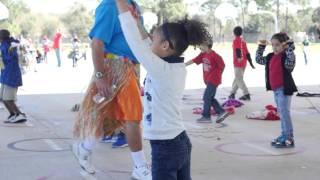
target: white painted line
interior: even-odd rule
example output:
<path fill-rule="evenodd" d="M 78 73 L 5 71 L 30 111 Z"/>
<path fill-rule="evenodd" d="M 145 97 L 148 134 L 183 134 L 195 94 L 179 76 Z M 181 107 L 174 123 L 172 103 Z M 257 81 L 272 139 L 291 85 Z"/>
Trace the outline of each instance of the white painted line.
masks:
<path fill-rule="evenodd" d="M 254 149 L 261 151 L 265 153 L 278 156 L 279 155 L 280 155 L 282 154 L 275 151 L 273 151 L 269 149 L 265 148 L 261 146 L 256 145 L 251 143 L 245 142 L 243 142 L 243 144 Z"/>
<path fill-rule="evenodd" d="M 46 143 L 54 150 L 59 151 L 60 150 L 64 150 L 62 148 L 58 146 L 55 142 L 50 139 L 43 139 L 45 142 Z"/>

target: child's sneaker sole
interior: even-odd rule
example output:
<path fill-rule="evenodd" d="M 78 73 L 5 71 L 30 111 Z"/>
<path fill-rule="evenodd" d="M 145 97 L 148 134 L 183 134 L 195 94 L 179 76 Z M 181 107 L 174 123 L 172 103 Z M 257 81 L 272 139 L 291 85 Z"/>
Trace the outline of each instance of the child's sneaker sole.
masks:
<path fill-rule="evenodd" d="M 283 141 L 285 142 L 278 142 L 273 145 L 273 147 L 278 148 L 294 148 L 295 146 L 295 145 L 294 141 L 288 140 Z"/>
<path fill-rule="evenodd" d="M 230 114 L 229 112 L 225 112 L 222 116 L 217 118 L 216 123 L 220 123 L 224 121 Z"/>

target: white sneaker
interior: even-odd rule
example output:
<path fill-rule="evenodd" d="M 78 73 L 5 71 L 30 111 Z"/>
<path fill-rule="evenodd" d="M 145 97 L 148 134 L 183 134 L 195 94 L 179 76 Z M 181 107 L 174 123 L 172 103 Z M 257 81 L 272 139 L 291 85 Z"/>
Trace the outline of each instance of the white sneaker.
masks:
<path fill-rule="evenodd" d="M 132 173 L 132 179 L 137 180 L 152 180 L 152 174 L 150 169 L 150 165 L 149 167 L 147 164 L 139 167 L 135 167 Z"/>
<path fill-rule="evenodd" d="M 8 118 L 8 120 L 4 122 L 7 123 L 21 123 L 27 121 L 27 118 L 25 114 L 20 114 L 16 115 L 12 117 Z"/>
<path fill-rule="evenodd" d="M 72 146 L 72 151 L 76 158 L 77 158 L 81 168 L 90 174 L 95 174 L 95 169 L 91 163 L 90 161 L 92 152 L 87 150 L 83 148 L 81 143 L 74 143 Z"/>

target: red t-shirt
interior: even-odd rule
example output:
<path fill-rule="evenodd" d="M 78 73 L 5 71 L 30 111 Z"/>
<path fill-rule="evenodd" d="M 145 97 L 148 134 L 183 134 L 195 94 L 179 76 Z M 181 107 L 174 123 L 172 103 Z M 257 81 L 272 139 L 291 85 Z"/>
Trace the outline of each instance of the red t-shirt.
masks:
<path fill-rule="evenodd" d="M 247 44 L 246 44 L 245 40 L 240 37 L 236 37 L 233 42 L 233 47 L 234 67 L 243 68 L 245 68 L 247 64 L 247 55 L 249 52 L 247 48 Z M 239 62 L 237 57 L 236 50 L 236 49 L 240 49 L 241 53 L 242 61 Z"/>
<path fill-rule="evenodd" d="M 203 75 L 204 81 L 207 85 L 209 83 L 213 85 L 217 86 L 221 84 L 222 76 L 223 71 L 225 67 L 225 64 L 223 60 L 220 55 L 219 55 L 212 50 L 210 52 L 206 53 L 200 53 L 197 57 L 193 59 L 193 62 L 197 64 L 203 64 Z"/>
<path fill-rule="evenodd" d="M 269 66 L 269 79 L 270 85 L 272 90 L 275 90 L 281 87 L 283 87 L 283 75 L 282 62 L 282 58 L 283 54 L 281 53 L 279 54 L 274 54 L 270 61 Z"/>
<path fill-rule="evenodd" d="M 58 49 L 60 46 L 60 42 L 62 35 L 61 33 L 56 33 L 55 37 L 54 35 L 53 43 L 53 47 L 54 49 Z"/>

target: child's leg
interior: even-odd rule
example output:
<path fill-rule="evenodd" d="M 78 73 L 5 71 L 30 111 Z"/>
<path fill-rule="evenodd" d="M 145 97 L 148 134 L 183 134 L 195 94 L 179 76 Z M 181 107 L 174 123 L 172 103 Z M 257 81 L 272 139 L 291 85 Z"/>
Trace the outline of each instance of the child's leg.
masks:
<path fill-rule="evenodd" d="M 10 116 L 13 115 L 17 114 L 15 112 L 8 103 L 7 101 L 3 101 L 3 103 L 10 114 Z"/>
<path fill-rule="evenodd" d="M 244 95 L 250 94 L 249 93 L 249 92 L 244 80 L 244 78 L 245 68 L 237 68 L 236 73 L 238 78 L 237 79 L 237 83 L 240 89 L 242 89 Z"/>
<path fill-rule="evenodd" d="M 275 92 L 277 101 L 277 107 L 280 117 L 281 121 L 282 135 L 283 135 L 287 138 L 292 138 L 293 136 L 293 127 L 290 112 L 291 100 L 291 96 L 288 96 L 284 95 L 284 92 L 282 88 Z"/>
<path fill-rule="evenodd" d="M 18 108 L 15 104 L 14 100 L 16 99 L 17 95 L 17 90 L 19 89 L 11 87 L 6 85 L 2 85 L 1 88 L 1 99 L 3 99 L 3 102 L 8 111 L 9 111 L 10 115 L 15 114 L 21 114 L 20 110 Z"/>
<path fill-rule="evenodd" d="M 204 93 L 203 98 L 204 103 L 203 107 L 203 111 L 202 116 L 206 118 L 210 118 L 211 116 L 212 97 L 213 97 L 216 92 L 216 88 L 212 85 L 211 84 L 207 84 L 207 86 Z"/>
<path fill-rule="evenodd" d="M 185 141 L 187 142 L 188 153 L 186 158 L 186 162 L 185 163 L 179 171 L 178 170 L 177 180 L 191 180 L 191 154 L 192 146 L 190 141 L 189 138 Z"/>
<path fill-rule="evenodd" d="M 172 140 L 151 140 L 150 142 L 152 150 L 152 179 L 155 180 L 191 180 L 190 170 L 191 148 L 191 143 L 185 131 Z"/>
<path fill-rule="evenodd" d="M 217 87 L 213 86 L 214 90 L 214 92 L 212 96 L 211 103 L 211 104 L 213 107 L 216 113 L 217 114 L 219 115 L 225 112 L 225 111 L 220 104 L 216 99 L 215 97 L 217 89 Z"/>
<path fill-rule="evenodd" d="M 236 94 L 236 93 L 239 88 L 238 83 L 238 68 L 234 67 L 234 80 L 232 86 L 231 94 Z"/>
<path fill-rule="evenodd" d="M 23 114 L 17 106 L 14 101 L 6 101 L 6 105 L 7 103 L 8 107 L 10 107 L 10 108 L 13 112 L 15 114 Z"/>

